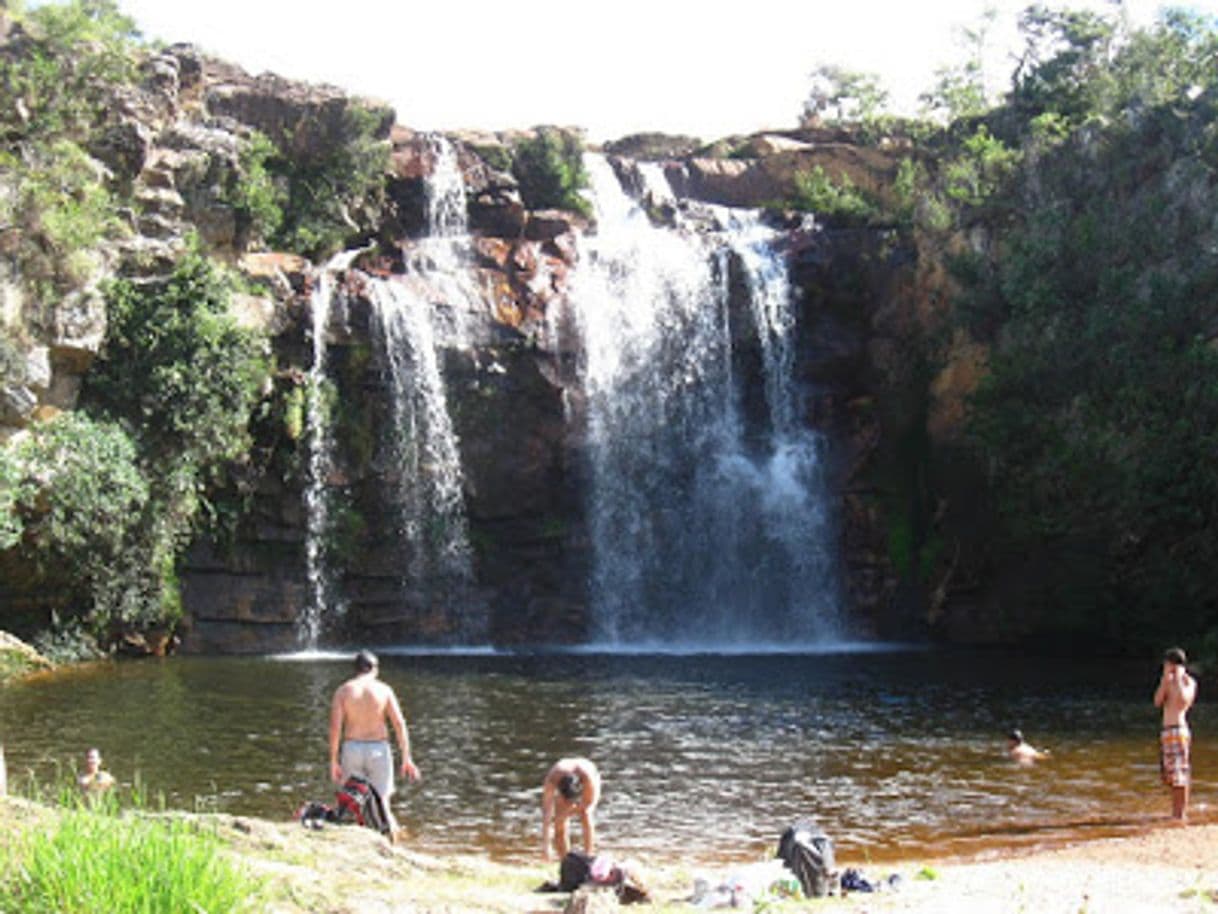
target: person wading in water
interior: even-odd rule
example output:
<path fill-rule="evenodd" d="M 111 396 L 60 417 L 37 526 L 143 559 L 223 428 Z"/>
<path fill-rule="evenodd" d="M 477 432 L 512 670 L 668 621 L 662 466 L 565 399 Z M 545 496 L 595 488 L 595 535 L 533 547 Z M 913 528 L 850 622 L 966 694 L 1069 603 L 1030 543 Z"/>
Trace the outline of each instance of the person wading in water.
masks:
<path fill-rule="evenodd" d="M 1186 716 L 1196 698 L 1196 683 L 1186 670 L 1187 658 L 1181 648 L 1171 648 L 1165 653 L 1160 681 L 1154 696 L 1154 705 L 1162 709 L 1162 726 L 1160 738 L 1160 757 L 1162 781 L 1172 790 L 1172 816 L 1176 821 L 1186 822 L 1191 779 L 1190 751 L 1191 747 L 1191 735 Z"/>
<path fill-rule="evenodd" d="M 355 675 L 340 686 L 334 694 L 331 709 L 329 731 L 330 777 L 336 785 L 342 785 L 349 776 L 356 775 L 366 778 L 380 794 L 392 828 L 396 829 L 390 806 L 390 797 L 394 789 L 393 758 L 388 740 L 387 717 L 394 728 L 401 755 L 400 774 L 416 782 L 421 776 L 411 757 L 407 725 L 392 687 L 378 680 L 379 663 L 375 655 L 368 651 L 359 651 L 354 660 Z"/>

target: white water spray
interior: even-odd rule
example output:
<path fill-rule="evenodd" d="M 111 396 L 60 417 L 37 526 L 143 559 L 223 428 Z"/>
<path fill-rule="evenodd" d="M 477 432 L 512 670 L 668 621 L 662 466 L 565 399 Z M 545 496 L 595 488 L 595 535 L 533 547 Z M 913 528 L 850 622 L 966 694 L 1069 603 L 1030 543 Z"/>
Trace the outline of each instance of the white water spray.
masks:
<path fill-rule="evenodd" d="M 597 235 L 582 240 L 572 295 L 584 336 L 592 487 L 590 525 L 594 555 L 592 598 L 598 640 L 608 644 L 811 644 L 836 638 L 837 625 L 825 499 L 820 492 L 819 440 L 798 422 L 802 404 L 791 375 L 793 318 L 786 269 L 755 214 L 722 211 L 720 232 L 656 228 L 625 193 L 605 158 L 590 155 L 586 161 L 597 218 Z M 739 378 L 734 377 L 728 271 L 740 270 L 763 356 L 768 413 L 764 435 L 748 434 L 741 406 Z M 645 186 L 652 199 L 673 199 L 660 184 L 661 171 L 645 171 Z"/>

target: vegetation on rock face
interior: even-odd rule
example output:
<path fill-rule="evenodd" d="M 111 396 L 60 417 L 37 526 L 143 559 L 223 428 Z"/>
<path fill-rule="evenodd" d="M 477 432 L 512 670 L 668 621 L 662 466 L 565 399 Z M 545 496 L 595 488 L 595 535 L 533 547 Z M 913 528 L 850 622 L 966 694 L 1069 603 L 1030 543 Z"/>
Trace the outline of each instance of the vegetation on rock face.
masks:
<path fill-rule="evenodd" d="M 945 340 L 960 332 L 988 347 L 988 368 L 971 402 L 960 459 L 985 492 L 951 492 L 951 480 L 937 483 L 956 505 L 946 522 L 952 536 L 970 530 L 976 573 L 1021 620 L 1010 629 L 1133 647 L 1165 640 L 1208 639 L 1218 649 L 1218 602 L 1214 598 L 1218 548 L 1211 525 L 1218 514 L 1218 472 L 1214 465 L 1218 419 L 1218 221 L 1218 35 L 1211 21 L 1171 12 L 1153 29 L 1128 33 L 1104 15 L 1031 8 L 1021 20 L 1028 48 L 1005 101 L 979 114 L 964 72 L 938 100 L 960 116 L 923 142 L 898 175 L 901 222 L 956 253 L 952 264 L 959 291 L 954 312 L 940 331 Z M 928 520 L 913 542 L 939 541 Z"/>
<path fill-rule="evenodd" d="M 91 279 L 99 267 L 94 252 L 100 241 L 120 228 L 104 168 L 85 151 L 104 116 L 113 87 L 133 78 L 135 37 L 134 24 L 109 0 L 77 0 L 71 4 L 45 4 L 20 17 L 21 29 L 0 52 L 0 81 L 5 87 L 5 103 L 0 106 L 0 239 L 24 284 L 39 298 L 55 297 Z"/>
<path fill-rule="evenodd" d="M 175 568 L 179 550 L 203 520 L 207 492 L 222 481 L 228 462 L 243 456 L 249 447 L 248 424 L 266 372 L 262 341 L 236 326 L 227 313 L 229 285 L 217 268 L 198 253 L 185 256 L 165 282 L 139 285 L 120 279 L 108 289 L 109 330 L 102 354 L 87 380 L 80 410 L 37 426 L 18 446 L 0 449 L 0 478 L 9 483 L 0 504 L 0 549 L 8 550 L 6 560 L 53 581 L 64 590 L 56 621 L 64 631 L 83 625 L 86 633 L 101 639 L 114 624 L 149 625 L 172 620 L 180 610 Z"/>
<path fill-rule="evenodd" d="M 341 127 L 336 131 L 336 142 L 328 145 L 322 153 L 309 157 L 278 150 L 274 153 L 258 141 L 246 153 L 256 179 L 261 171 L 269 174 L 282 190 L 276 194 L 260 179 L 247 183 L 244 195 L 253 215 L 261 219 L 272 247 L 320 258 L 336 253 L 355 239 L 371 234 L 384 202 L 389 143 L 379 135 L 380 117 L 375 111 L 353 106 L 343 111 Z"/>
<path fill-rule="evenodd" d="M 555 208 L 590 215 L 590 203 L 580 193 L 589 183 L 582 159 L 583 149 L 577 137 L 569 132 L 540 127 L 532 137 L 521 141 L 513 149 L 511 172 L 518 182 L 525 205 L 531 209 Z"/>

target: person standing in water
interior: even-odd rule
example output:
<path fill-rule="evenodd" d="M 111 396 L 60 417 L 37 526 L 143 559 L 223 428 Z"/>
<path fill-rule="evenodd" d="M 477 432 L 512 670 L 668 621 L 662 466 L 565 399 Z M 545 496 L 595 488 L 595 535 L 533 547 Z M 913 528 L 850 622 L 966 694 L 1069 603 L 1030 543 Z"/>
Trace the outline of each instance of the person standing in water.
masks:
<path fill-rule="evenodd" d="M 1176 821 L 1186 822 L 1191 780 L 1190 750 L 1191 746 L 1191 735 L 1186 716 L 1196 697 L 1196 682 L 1186 669 L 1187 659 L 1183 650 L 1177 647 L 1168 650 L 1164 656 L 1161 677 L 1153 699 L 1155 706 L 1162 709 L 1162 727 L 1160 737 L 1160 759 L 1162 781 L 1172 792 L 1172 816 Z"/>
<path fill-rule="evenodd" d="M 585 850 L 588 855 L 595 855 L 595 827 L 594 816 L 601 794 L 601 778 L 595 765 L 589 759 L 575 757 L 560 759 L 551 767 L 543 782 L 542 805 L 542 838 L 544 859 L 552 860 L 552 851 L 556 849 L 559 860 L 565 857 L 569 850 L 568 819 L 578 812 L 582 823 Z M 551 842 L 551 827 L 553 831 L 553 842 Z"/>
<path fill-rule="evenodd" d="M 1037 762 L 1050 757 L 1050 751 L 1037 749 L 1027 742 L 1019 729 L 1013 729 L 1008 736 L 1008 754 L 1013 761 L 1021 766 L 1030 766 Z"/>
<path fill-rule="evenodd" d="M 83 772 L 77 778 L 78 787 L 83 795 L 88 798 L 95 798 L 109 791 L 114 786 L 114 777 L 102 768 L 102 759 L 99 748 L 89 748 L 86 753 Z"/>
<path fill-rule="evenodd" d="M 407 726 L 396 695 L 392 688 L 378 679 L 379 664 L 375 655 L 368 651 L 359 651 L 354 660 L 355 675 L 337 688 L 332 701 L 329 729 L 330 776 L 335 785 L 341 785 L 349 776 L 356 775 L 366 778 L 380 794 L 392 828 L 397 827 L 390 810 L 390 797 L 394 789 L 393 758 L 388 739 L 387 717 L 395 732 L 401 756 L 400 771 L 402 777 L 417 781 L 421 775 L 411 756 Z"/>

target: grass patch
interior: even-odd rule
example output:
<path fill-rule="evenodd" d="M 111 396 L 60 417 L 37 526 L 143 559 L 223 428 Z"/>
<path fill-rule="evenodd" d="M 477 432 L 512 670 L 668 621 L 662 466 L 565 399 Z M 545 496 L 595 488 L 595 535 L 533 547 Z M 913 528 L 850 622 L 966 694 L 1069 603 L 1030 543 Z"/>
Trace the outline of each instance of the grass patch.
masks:
<path fill-rule="evenodd" d="M 255 910 L 262 894 L 259 884 L 226 858 L 219 838 L 187 820 L 120 814 L 116 803 L 104 803 L 94 807 L 77 804 L 63 811 L 56 826 L 26 830 L 9 846 L 9 860 L 0 877 L 0 910 L 10 914 L 91 914 L 95 912 L 207 912 L 211 914 Z"/>

